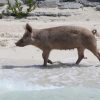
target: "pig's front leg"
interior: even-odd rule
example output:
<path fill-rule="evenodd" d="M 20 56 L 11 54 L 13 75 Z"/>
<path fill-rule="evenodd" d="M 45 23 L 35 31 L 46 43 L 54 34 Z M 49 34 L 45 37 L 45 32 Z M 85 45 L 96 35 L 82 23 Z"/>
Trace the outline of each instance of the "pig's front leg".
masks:
<path fill-rule="evenodd" d="M 46 50 L 43 50 L 42 56 L 44 60 L 44 62 L 43 66 L 47 66 L 47 62 L 50 63 L 52 63 L 52 61 L 48 59 L 50 51 L 49 49 L 44 49 Z"/>

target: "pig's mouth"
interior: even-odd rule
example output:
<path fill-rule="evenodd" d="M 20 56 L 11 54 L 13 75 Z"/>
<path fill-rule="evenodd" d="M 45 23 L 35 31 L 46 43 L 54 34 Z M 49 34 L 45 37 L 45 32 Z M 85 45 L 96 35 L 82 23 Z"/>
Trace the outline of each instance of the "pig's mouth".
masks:
<path fill-rule="evenodd" d="M 21 43 L 22 44 L 16 43 L 14 44 L 19 47 L 24 47 L 26 45 L 24 45 Z"/>

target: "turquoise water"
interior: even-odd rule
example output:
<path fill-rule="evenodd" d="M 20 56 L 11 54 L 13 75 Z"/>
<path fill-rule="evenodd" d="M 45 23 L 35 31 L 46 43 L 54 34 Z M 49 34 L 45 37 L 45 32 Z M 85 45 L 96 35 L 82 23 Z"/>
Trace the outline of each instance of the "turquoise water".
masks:
<path fill-rule="evenodd" d="M 82 87 L 78 86 L 80 87 L 65 87 L 59 88 L 49 89 L 33 90 L 29 91 L 23 90 L 4 91 L 0 93 L 0 100 L 100 100 L 100 89 L 92 88 Z"/>

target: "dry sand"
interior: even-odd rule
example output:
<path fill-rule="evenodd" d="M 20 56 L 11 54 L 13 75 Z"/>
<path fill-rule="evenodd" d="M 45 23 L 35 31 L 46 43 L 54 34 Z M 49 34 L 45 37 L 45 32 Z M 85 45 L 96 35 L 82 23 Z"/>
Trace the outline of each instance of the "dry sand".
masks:
<path fill-rule="evenodd" d="M 99 11 L 95 11 L 94 8 L 86 8 L 82 9 L 74 10 L 60 10 L 61 11 L 70 12 L 72 16 L 68 17 L 46 17 L 40 16 L 42 17 L 28 17 L 28 19 L 19 19 L 21 20 L 15 19 L 4 19 L 0 20 L 0 71 L 0 76 L 1 84 L 2 84 L 8 88 L 10 87 L 13 88 L 18 88 L 27 87 L 31 88 L 35 86 L 35 85 L 50 86 L 56 86 L 79 85 L 98 87 L 100 86 L 100 63 L 97 59 L 91 52 L 87 50 L 85 52 L 85 56 L 88 58 L 83 60 L 82 61 L 78 66 L 74 64 L 77 59 L 77 53 L 76 49 L 74 50 L 65 50 L 59 51 L 61 50 L 56 50 L 52 51 L 50 55 L 50 59 L 57 63 L 53 64 L 55 65 L 49 65 L 46 69 L 41 66 L 43 62 L 42 56 L 42 51 L 39 49 L 33 46 L 27 46 L 22 48 L 16 47 L 14 47 L 14 43 L 24 34 L 24 27 L 26 23 L 27 23 L 31 24 L 33 28 L 43 28 L 56 26 L 65 25 L 73 25 L 82 26 L 87 28 L 91 30 L 95 28 L 100 34 L 100 13 Z M 52 11 L 50 12 L 56 11 L 54 12 L 60 11 L 57 9 L 51 8 L 53 9 L 36 9 L 36 11 Z M 97 40 L 98 47 L 100 50 L 100 38 L 96 36 Z"/>

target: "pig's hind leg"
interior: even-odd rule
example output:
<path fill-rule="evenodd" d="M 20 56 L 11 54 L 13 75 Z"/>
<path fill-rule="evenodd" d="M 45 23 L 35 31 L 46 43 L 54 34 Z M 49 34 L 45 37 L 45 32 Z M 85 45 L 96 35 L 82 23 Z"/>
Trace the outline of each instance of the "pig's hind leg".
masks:
<path fill-rule="evenodd" d="M 99 51 L 98 51 L 96 46 L 94 46 L 94 47 L 89 50 L 98 58 L 99 62 L 100 60 L 100 55 Z"/>

